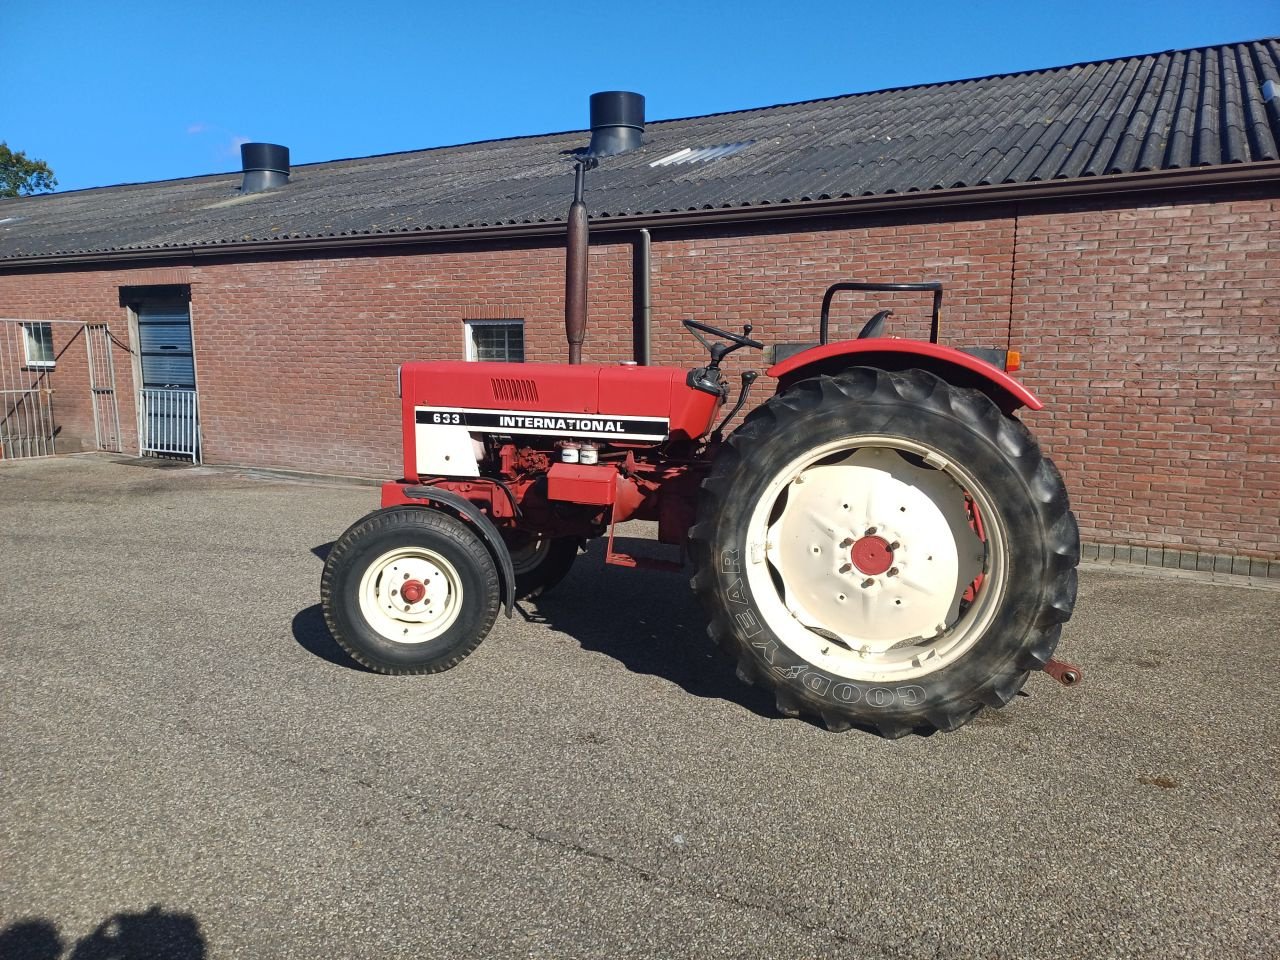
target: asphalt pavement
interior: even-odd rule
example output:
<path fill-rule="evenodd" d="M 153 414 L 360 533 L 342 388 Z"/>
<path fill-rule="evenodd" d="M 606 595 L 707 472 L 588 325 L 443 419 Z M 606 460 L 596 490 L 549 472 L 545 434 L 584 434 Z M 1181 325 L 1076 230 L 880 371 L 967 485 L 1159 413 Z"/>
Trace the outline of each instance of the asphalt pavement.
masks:
<path fill-rule="evenodd" d="M 711 647 L 685 576 L 604 567 L 596 546 L 552 594 L 519 607 L 458 669 L 431 677 L 387 678 L 358 669 L 329 638 L 316 604 L 322 554 L 347 525 L 377 504 L 377 488 L 83 457 L 0 463 L 0 960 L 274 957 L 600 957 L 1273 957 L 1280 953 L 1279 591 L 1111 568 L 1082 570 L 1080 600 L 1059 653 L 1084 667 L 1086 682 L 1069 690 L 1038 674 L 1008 709 L 986 713 L 957 733 L 889 742 L 859 731 L 837 734 L 775 714 L 767 697 L 741 686 Z"/>

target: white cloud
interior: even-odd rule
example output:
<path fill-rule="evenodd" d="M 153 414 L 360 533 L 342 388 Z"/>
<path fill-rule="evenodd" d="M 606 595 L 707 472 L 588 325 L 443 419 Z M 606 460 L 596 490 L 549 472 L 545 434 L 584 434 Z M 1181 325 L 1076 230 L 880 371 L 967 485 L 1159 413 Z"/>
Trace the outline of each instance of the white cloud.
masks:
<path fill-rule="evenodd" d="M 222 148 L 221 153 L 226 156 L 238 157 L 240 152 L 240 146 L 245 143 L 251 142 L 251 138 L 237 135 L 232 138 L 229 144 Z"/>

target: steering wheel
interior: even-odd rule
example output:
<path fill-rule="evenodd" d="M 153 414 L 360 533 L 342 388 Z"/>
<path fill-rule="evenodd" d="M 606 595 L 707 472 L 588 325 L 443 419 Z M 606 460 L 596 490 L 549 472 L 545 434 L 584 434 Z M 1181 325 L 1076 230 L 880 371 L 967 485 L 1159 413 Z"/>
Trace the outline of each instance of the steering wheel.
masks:
<path fill-rule="evenodd" d="M 744 332 L 741 336 L 688 318 L 681 323 L 693 333 L 695 337 L 715 355 L 717 347 L 723 349 L 720 358 L 732 350 L 742 347 L 750 347 L 763 350 L 765 345 L 759 341 L 752 339 L 748 336 L 752 330 L 752 325 L 748 324 L 744 326 Z M 701 336 L 699 331 L 728 340 L 737 346 L 725 350 L 723 345 L 714 345 Z"/>

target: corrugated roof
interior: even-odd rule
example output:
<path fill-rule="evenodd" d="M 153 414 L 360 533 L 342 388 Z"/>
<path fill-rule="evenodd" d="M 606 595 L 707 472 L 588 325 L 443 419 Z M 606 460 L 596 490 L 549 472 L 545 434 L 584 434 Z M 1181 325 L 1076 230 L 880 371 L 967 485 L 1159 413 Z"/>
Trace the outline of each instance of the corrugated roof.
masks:
<path fill-rule="evenodd" d="M 1280 105 L 1262 93 L 1266 81 L 1280 81 L 1280 41 L 1275 38 L 898 89 L 648 124 L 643 149 L 607 160 L 590 175 L 587 201 L 593 219 L 933 192 L 1001 184 L 1023 184 L 1278 160 Z M 240 196 L 240 172 L 0 201 L 0 260 L 336 237 L 418 234 L 563 221 L 572 184 L 569 159 L 590 137 L 579 131 L 297 166 L 283 189 Z M 652 166 L 675 151 L 746 142 L 751 146 L 706 162 Z"/>

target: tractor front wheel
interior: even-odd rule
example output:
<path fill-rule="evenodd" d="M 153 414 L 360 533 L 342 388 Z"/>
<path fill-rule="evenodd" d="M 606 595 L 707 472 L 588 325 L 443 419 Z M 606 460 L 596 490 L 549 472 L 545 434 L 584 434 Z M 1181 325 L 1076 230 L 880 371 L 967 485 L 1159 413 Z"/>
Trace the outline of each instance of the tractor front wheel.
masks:
<path fill-rule="evenodd" d="M 691 540 L 699 570 L 693 584 L 711 615 L 710 633 L 737 661 L 741 678 L 773 687 L 782 713 L 820 717 L 832 730 L 864 725 L 890 737 L 961 726 L 984 706 L 1002 707 L 1052 654 L 1075 600 L 1078 532 L 1060 475 L 1026 428 L 978 391 L 954 386 L 927 372 L 855 368 L 797 383 L 756 410 L 724 445 L 706 482 Z"/>
<path fill-rule="evenodd" d="M 466 523 L 438 510 L 422 507 L 395 507 L 374 512 L 351 526 L 331 548 L 322 576 L 321 597 L 325 619 L 333 637 L 353 659 L 369 668 L 385 674 L 415 674 L 441 672 L 456 665 L 477 647 L 493 626 L 500 604 L 499 576 L 494 560 L 479 536 Z"/>

